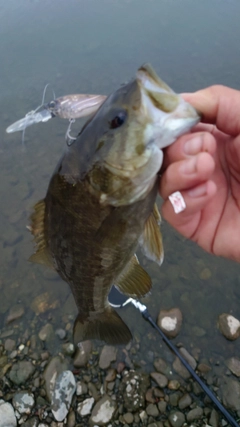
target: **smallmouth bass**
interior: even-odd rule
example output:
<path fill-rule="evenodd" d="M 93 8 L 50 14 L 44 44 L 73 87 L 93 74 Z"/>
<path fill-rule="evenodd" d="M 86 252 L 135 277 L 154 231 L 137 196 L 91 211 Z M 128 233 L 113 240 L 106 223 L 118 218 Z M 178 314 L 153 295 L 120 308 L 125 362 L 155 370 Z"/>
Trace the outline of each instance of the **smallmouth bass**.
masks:
<path fill-rule="evenodd" d="M 177 137 L 186 132 L 199 121 L 199 116 L 193 107 L 176 94 L 159 78 L 150 65 L 146 64 L 138 69 L 135 79 L 114 92 L 107 98 L 94 115 L 83 127 L 74 143 L 68 147 L 60 160 L 50 181 L 45 199 L 36 204 L 32 219 L 31 230 L 37 246 L 37 251 L 29 260 L 47 265 L 55 269 L 69 285 L 74 296 L 79 312 L 74 328 L 74 343 L 89 339 L 100 339 L 111 344 L 127 343 L 132 337 L 128 328 L 108 302 L 108 294 L 113 284 L 122 292 L 132 297 L 141 297 L 151 290 L 151 278 L 139 264 L 135 253 L 139 244 L 147 257 L 161 264 L 163 259 L 163 249 L 159 223 L 160 215 L 155 203 L 159 181 L 159 173 L 163 160 L 162 149 L 174 142 Z"/>

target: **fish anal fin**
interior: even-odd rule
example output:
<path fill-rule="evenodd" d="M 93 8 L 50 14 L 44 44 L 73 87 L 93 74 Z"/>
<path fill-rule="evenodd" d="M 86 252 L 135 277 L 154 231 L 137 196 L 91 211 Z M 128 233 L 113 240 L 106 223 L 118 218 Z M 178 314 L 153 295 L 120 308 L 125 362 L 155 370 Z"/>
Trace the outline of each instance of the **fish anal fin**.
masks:
<path fill-rule="evenodd" d="M 123 344 L 127 344 L 132 338 L 132 334 L 127 326 L 121 318 L 112 307 L 108 306 L 104 311 L 100 313 L 96 313 L 88 318 L 85 318 L 79 313 L 75 321 L 73 332 L 73 336 L 75 345 L 83 341 L 91 339 L 96 339 L 101 340 L 107 343 L 112 345 Z"/>
<path fill-rule="evenodd" d="M 45 215 L 45 200 L 40 200 L 34 207 L 34 211 L 30 218 L 31 222 L 30 226 L 26 228 L 28 228 L 31 232 L 33 236 L 36 247 L 36 251 L 29 259 L 29 261 L 37 263 L 46 265 L 49 267 L 54 269 L 53 261 L 49 250 L 46 238 L 45 227 L 44 223 Z"/>
<path fill-rule="evenodd" d="M 152 286 L 150 277 L 146 271 L 142 268 L 137 259 L 136 255 L 134 255 L 123 271 L 117 279 L 114 284 L 122 293 L 131 297 L 140 297 L 145 295 L 150 292 Z"/>
<path fill-rule="evenodd" d="M 153 211 L 149 217 L 145 224 L 144 232 L 139 241 L 140 245 L 145 256 L 149 259 L 156 262 L 160 265 L 162 264 L 164 257 L 164 252 L 161 232 L 160 229 L 161 217 L 156 204 L 155 203 Z"/>

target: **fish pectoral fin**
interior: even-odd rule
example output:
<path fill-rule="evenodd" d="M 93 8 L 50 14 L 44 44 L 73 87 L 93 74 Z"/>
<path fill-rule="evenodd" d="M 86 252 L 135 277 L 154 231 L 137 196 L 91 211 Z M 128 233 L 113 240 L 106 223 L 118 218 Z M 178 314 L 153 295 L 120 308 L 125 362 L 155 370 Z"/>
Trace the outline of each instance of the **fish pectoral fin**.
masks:
<path fill-rule="evenodd" d="M 140 297 L 146 295 L 150 291 L 152 286 L 150 277 L 147 272 L 143 269 L 139 263 L 136 255 L 134 255 L 123 271 L 119 276 L 114 284 L 122 293 L 131 297 Z"/>
<path fill-rule="evenodd" d="M 37 263 L 46 265 L 51 268 L 55 269 L 54 267 L 52 258 L 50 253 L 45 235 L 45 228 L 44 224 L 45 212 L 45 200 L 40 200 L 34 207 L 34 211 L 30 218 L 31 220 L 31 224 L 28 228 L 31 232 L 34 237 L 34 241 L 36 246 L 36 251 L 29 259 L 29 261 Z"/>
<path fill-rule="evenodd" d="M 160 265 L 162 264 L 164 257 L 164 252 L 161 232 L 160 229 L 161 217 L 155 202 L 153 211 L 146 222 L 143 234 L 140 239 L 139 243 L 145 256 L 149 259 L 156 262 Z"/>
<path fill-rule="evenodd" d="M 79 313 L 75 321 L 73 332 L 73 336 L 75 345 L 83 341 L 90 339 L 98 339 L 112 345 L 122 344 L 126 344 L 132 339 L 132 335 L 129 329 L 118 314 L 115 311 L 112 307 L 108 306 L 104 311 L 100 313 L 96 313 L 88 318 L 84 317 Z"/>

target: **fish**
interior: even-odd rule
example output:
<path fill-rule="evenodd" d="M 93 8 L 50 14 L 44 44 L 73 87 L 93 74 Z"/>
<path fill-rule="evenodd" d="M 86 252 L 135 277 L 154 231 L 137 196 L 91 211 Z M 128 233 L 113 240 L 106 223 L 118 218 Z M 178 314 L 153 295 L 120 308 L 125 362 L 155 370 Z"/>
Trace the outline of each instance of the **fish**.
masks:
<path fill-rule="evenodd" d="M 66 148 L 51 178 L 45 198 L 36 204 L 31 219 L 31 229 L 36 245 L 36 252 L 30 257 L 30 261 L 47 265 L 57 271 L 63 280 L 69 284 L 78 308 L 78 313 L 73 330 L 74 344 L 89 339 L 99 339 L 109 344 L 125 344 L 133 338 L 128 327 L 108 302 L 108 294 L 113 284 L 123 293 L 131 297 L 139 298 L 149 293 L 151 289 L 151 278 L 141 266 L 135 253 L 140 246 L 147 258 L 161 264 L 163 260 L 163 246 L 160 228 L 160 215 L 156 203 L 160 176 L 159 172 L 163 161 L 163 149 L 171 144 L 182 134 L 190 130 L 200 119 L 197 111 L 164 83 L 148 63 L 138 69 L 135 78 L 109 95 L 92 117 L 85 124 L 72 144 Z"/>

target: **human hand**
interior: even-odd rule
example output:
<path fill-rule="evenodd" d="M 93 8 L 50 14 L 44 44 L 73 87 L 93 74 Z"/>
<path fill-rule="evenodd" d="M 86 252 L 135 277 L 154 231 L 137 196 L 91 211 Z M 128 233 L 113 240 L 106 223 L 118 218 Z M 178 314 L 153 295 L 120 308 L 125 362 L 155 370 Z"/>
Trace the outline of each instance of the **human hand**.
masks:
<path fill-rule="evenodd" d="M 203 115 L 202 122 L 195 127 L 191 134 L 184 135 L 166 149 L 162 175 L 160 183 L 160 193 L 164 200 L 162 211 L 163 217 L 178 231 L 186 237 L 198 243 L 202 248 L 211 253 L 240 261 L 240 91 L 221 86 L 213 86 L 191 94 L 183 94 L 184 99 L 193 105 Z M 176 191 L 180 191 L 186 203 L 186 209 L 177 215 L 167 197 Z"/>

